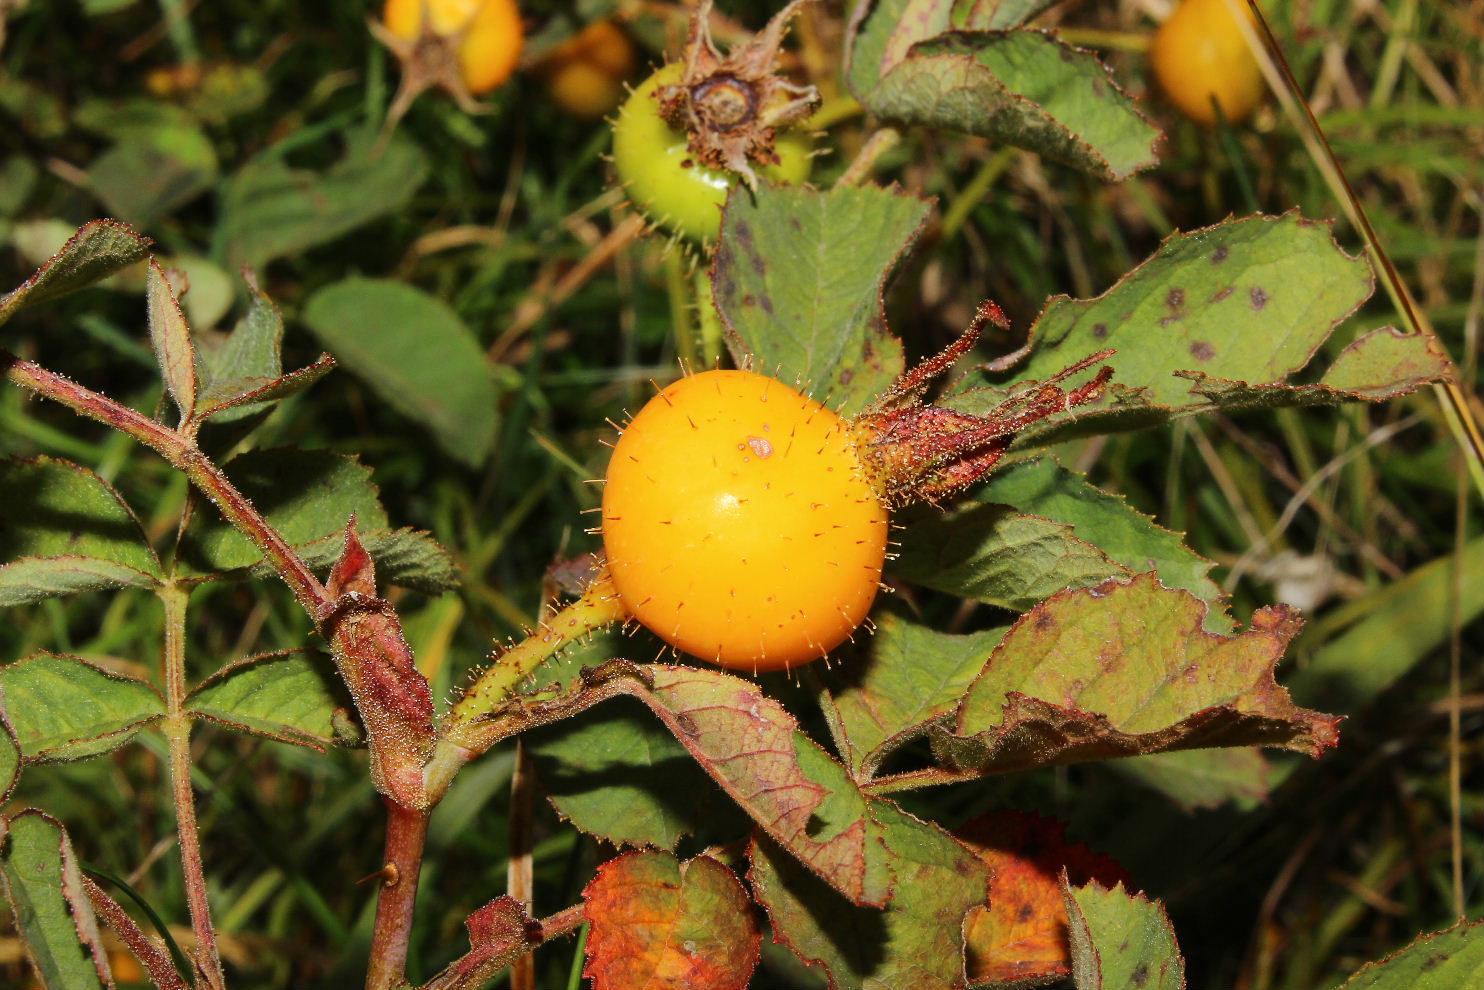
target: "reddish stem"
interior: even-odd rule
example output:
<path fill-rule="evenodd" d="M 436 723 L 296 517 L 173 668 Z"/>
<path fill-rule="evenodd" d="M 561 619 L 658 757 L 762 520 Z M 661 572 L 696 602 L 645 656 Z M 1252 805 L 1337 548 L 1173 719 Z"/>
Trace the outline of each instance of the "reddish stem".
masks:
<path fill-rule="evenodd" d="M 387 810 L 385 857 L 374 925 L 374 932 L 366 981 L 368 990 L 388 990 L 405 984 L 405 968 L 429 815 L 429 811 L 407 808 L 384 797 Z"/>
<path fill-rule="evenodd" d="M 168 748 L 170 781 L 176 820 L 177 837 L 190 915 L 197 943 L 194 953 L 195 963 L 207 988 L 223 988 L 225 983 L 210 910 L 190 776 L 192 763 L 189 748 L 192 719 L 185 711 L 185 618 L 189 589 L 166 584 L 158 592 L 164 606 L 164 673 L 167 713 L 161 724 Z"/>
<path fill-rule="evenodd" d="M 578 903 L 538 921 L 540 929 L 540 940 L 544 942 L 575 930 L 587 921 L 586 908 L 585 903 Z"/>
<path fill-rule="evenodd" d="M 188 437 L 118 402 L 55 373 L 0 349 L 0 362 L 8 379 L 73 409 L 77 413 L 128 434 L 154 450 L 183 473 L 215 504 L 225 518 L 261 551 L 292 590 L 301 606 L 314 618 L 330 599 L 324 588 L 295 551 Z"/>
<path fill-rule="evenodd" d="M 187 990 L 187 985 L 163 951 L 139 927 L 123 908 L 96 884 L 90 877 L 83 876 L 83 886 L 95 911 L 129 948 L 147 971 L 152 982 L 161 990 Z"/>

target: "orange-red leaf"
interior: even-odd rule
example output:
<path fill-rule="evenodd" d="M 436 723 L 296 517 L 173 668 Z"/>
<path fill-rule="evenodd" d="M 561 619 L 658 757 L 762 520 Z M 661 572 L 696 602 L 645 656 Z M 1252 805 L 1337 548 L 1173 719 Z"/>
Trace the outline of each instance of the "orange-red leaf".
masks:
<path fill-rule="evenodd" d="M 1004 811 L 974 819 L 955 830 L 955 837 L 970 847 L 993 871 L 986 905 L 972 909 L 963 923 L 971 982 L 1029 982 L 1064 977 L 1071 972 L 1068 916 L 1058 877 L 1064 868 L 1072 884 L 1081 885 L 1095 878 L 1109 886 L 1128 879 L 1124 870 L 1111 858 L 1093 852 L 1083 844 L 1067 842 L 1062 823 L 1031 813 Z"/>
<path fill-rule="evenodd" d="M 583 894 L 590 927 L 584 976 L 593 980 L 593 990 L 741 990 L 746 987 L 759 958 L 761 936 L 750 901 L 737 877 L 722 863 L 703 855 L 683 863 L 668 853 L 641 851 L 624 854 L 602 866 Z"/>

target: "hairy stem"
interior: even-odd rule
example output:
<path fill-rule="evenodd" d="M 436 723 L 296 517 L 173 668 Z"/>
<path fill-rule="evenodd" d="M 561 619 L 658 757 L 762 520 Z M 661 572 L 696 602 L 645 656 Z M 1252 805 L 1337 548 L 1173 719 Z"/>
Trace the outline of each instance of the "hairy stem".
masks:
<path fill-rule="evenodd" d="M 883 127 L 871 134 L 855 158 L 836 182 L 836 186 L 841 188 L 859 186 L 868 180 L 878 161 L 881 157 L 900 142 L 902 134 L 892 127 Z"/>
<path fill-rule="evenodd" d="M 143 932 L 130 915 L 89 877 L 84 874 L 82 883 L 95 911 L 129 948 L 144 967 L 153 983 L 161 990 L 187 990 L 187 985 L 164 952 Z"/>
<path fill-rule="evenodd" d="M 553 654 L 597 630 L 630 617 L 605 568 L 578 599 L 550 615 L 525 639 L 497 657 L 489 668 L 471 684 L 445 720 L 448 740 L 456 744 L 461 742 L 462 730 L 510 698 L 520 684 Z"/>
<path fill-rule="evenodd" d="M 157 591 L 164 607 L 164 676 L 167 712 L 161 726 L 168 745 L 170 781 L 176 820 L 177 836 L 190 916 L 197 943 L 194 953 L 195 964 L 206 986 L 219 989 L 225 985 L 208 899 L 190 775 L 192 763 L 189 749 L 192 720 L 186 712 L 185 645 L 185 621 L 189 588 L 168 584 Z"/>
<path fill-rule="evenodd" d="M 0 349 L 0 364 L 9 380 L 69 407 L 78 414 L 104 423 L 129 435 L 157 452 L 180 471 L 215 504 L 223 516 L 261 551 L 291 589 L 302 607 L 314 618 L 330 599 L 324 588 L 295 551 L 228 480 L 223 472 L 186 436 L 118 402 Z"/>
<path fill-rule="evenodd" d="M 384 864 L 379 874 L 381 878 L 366 984 L 369 990 L 388 990 L 405 984 L 405 968 L 429 815 L 430 811 L 404 807 L 386 797 L 387 821 Z"/>

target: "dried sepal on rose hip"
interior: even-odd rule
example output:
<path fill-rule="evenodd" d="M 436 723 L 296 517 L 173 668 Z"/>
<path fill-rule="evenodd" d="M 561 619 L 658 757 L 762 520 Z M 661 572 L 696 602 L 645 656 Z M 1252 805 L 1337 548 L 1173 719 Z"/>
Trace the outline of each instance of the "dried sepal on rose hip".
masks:
<path fill-rule="evenodd" d="M 755 673 L 802 665 L 827 655 L 864 623 L 878 589 L 887 553 L 889 508 L 917 500 L 940 500 L 983 476 L 1003 456 L 1018 431 L 1039 419 L 1095 400 L 1112 373 L 1105 367 L 1088 383 L 1066 392 L 1058 383 L 1112 353 L 1104 351 L 1008 398 L 986 416 L 973 416 L 922 404 L 928 383 L 971 347 L 984 323 L 1004 321 L 997 306 L 987 302 L 960 341 L 904 376 L 868 410 L 851 421 L 780 381 L 748 371 L 709 371 L 683 378 L 658 392 L 622 430 L 605 477 L 601 528 L 612 587 L 624 613 L 674 648 L 721 666 Z"/>
<path fill-rule="evenodd" d="M 752 165 L 776 165 L 780 160 L 775 148 L 776 131 L 809 116 L 822 102 L 815 86 L 802 86 L 774 74 L 787 24 L 807 0 L 794 0 L 776 14 L 752 39 L 723 56 L 713 41 L 708 23 L 713 0 L 701 0 L 692 14 L 681 79 L 658 87 L 661 117 L 672 126 L 687 133 L 689 151 L 702 166 L 735 172 L 755 191 L 758 180 Z"/>
<path fill-rule="evenodd" d="M 962 336 L 942 352 L 903 375 L 853 421 L 860 442 L 860 452 L 883 499 L 894 507 L 917 501 L 936 502 L 963 489 L 989 472 L 1008 450 L 1018 433 L 1033 423 L 1098 399 L 1114 370 L 1106 366 L 1089 382 L 1067 391 L 1059 383 L 1114 354 L 1112 349 L 1097 352 L 1045 380 L 1016 390 L 986 415 L 975 415 L 921 403 L 928 384 L 974 345 L 986 323 L 1009 329 L 1008 321 L 996 303 L 988 301 L 980 304 L 976 316 Z"/>
<path fill-rule="evenodd" d="M 516 69 L 524 42 L 523 24 L 515 0 L 385 0 L 382 20 L 367 19 L 370 31 L 401 62 L 402 80 L 387 117 L 388 133 L 420 94 L 433 87 L 444 89 L 466 113 L 485 113 L 490 108 L 476 99 L 506 83 Z"/>

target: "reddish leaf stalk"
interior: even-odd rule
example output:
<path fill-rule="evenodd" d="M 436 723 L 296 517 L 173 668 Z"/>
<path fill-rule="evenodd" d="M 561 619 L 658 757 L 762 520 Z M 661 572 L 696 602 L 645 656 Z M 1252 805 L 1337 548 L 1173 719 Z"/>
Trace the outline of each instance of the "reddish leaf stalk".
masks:
<path fill-rule="evenodd" d="M 224 517 L 262 552 L 291 589 L 301 606 L 313 617 L 329 599 L 323 587 L 296 552 L 189 438 L 134 410 L 55 373 L 0 349 L 0 365 L 5 365 L 8 379 L 71 408 L 76 413 L 103 423 L 129 435 L 157 452 L 183 473 L 216 505 Z"/>
<path fill-rule="evenodd" d="M 96 912 L 130 949 L 143 965 L 153 983 L 161 990 L 187 990 L 187 986 L 171 962 L 155 943 L 151 941 L 124 909 L 105 892 L 89 877 L 83 876 L 83 885 Z"/>
<path fill-rule="evenodd" d="M 194 953 L 194 962 L 208 988 L 223 988 L 225 984 L 208 899 L 190 775 L 191 765 L 189 743 L 192 720 L 185 710 L 185 619 L 189 589 L 168 583 L 157 591 L 164 607 L 164 673 L 167 713 L 161 725 L 168 746 L 170 779 L 180 854 L 189 910 L 197 943 Z"/>
<path fill-rule="evenodd" d="M 541 942 L 548 941 L 553 938 L 574 931 L 587 921 L 585 903 L 578 903 L 539 921 Z"/>
<path fill-rule="evenodd" d="M 374 924 L 374 932 L 366 981 L 368 990 L 384 990 L 405 985 L 405 966 L 430 810 L 407 808 L 386 797 L 387 819 L 384 864 L 380 873 L 381 881 Z"/>

